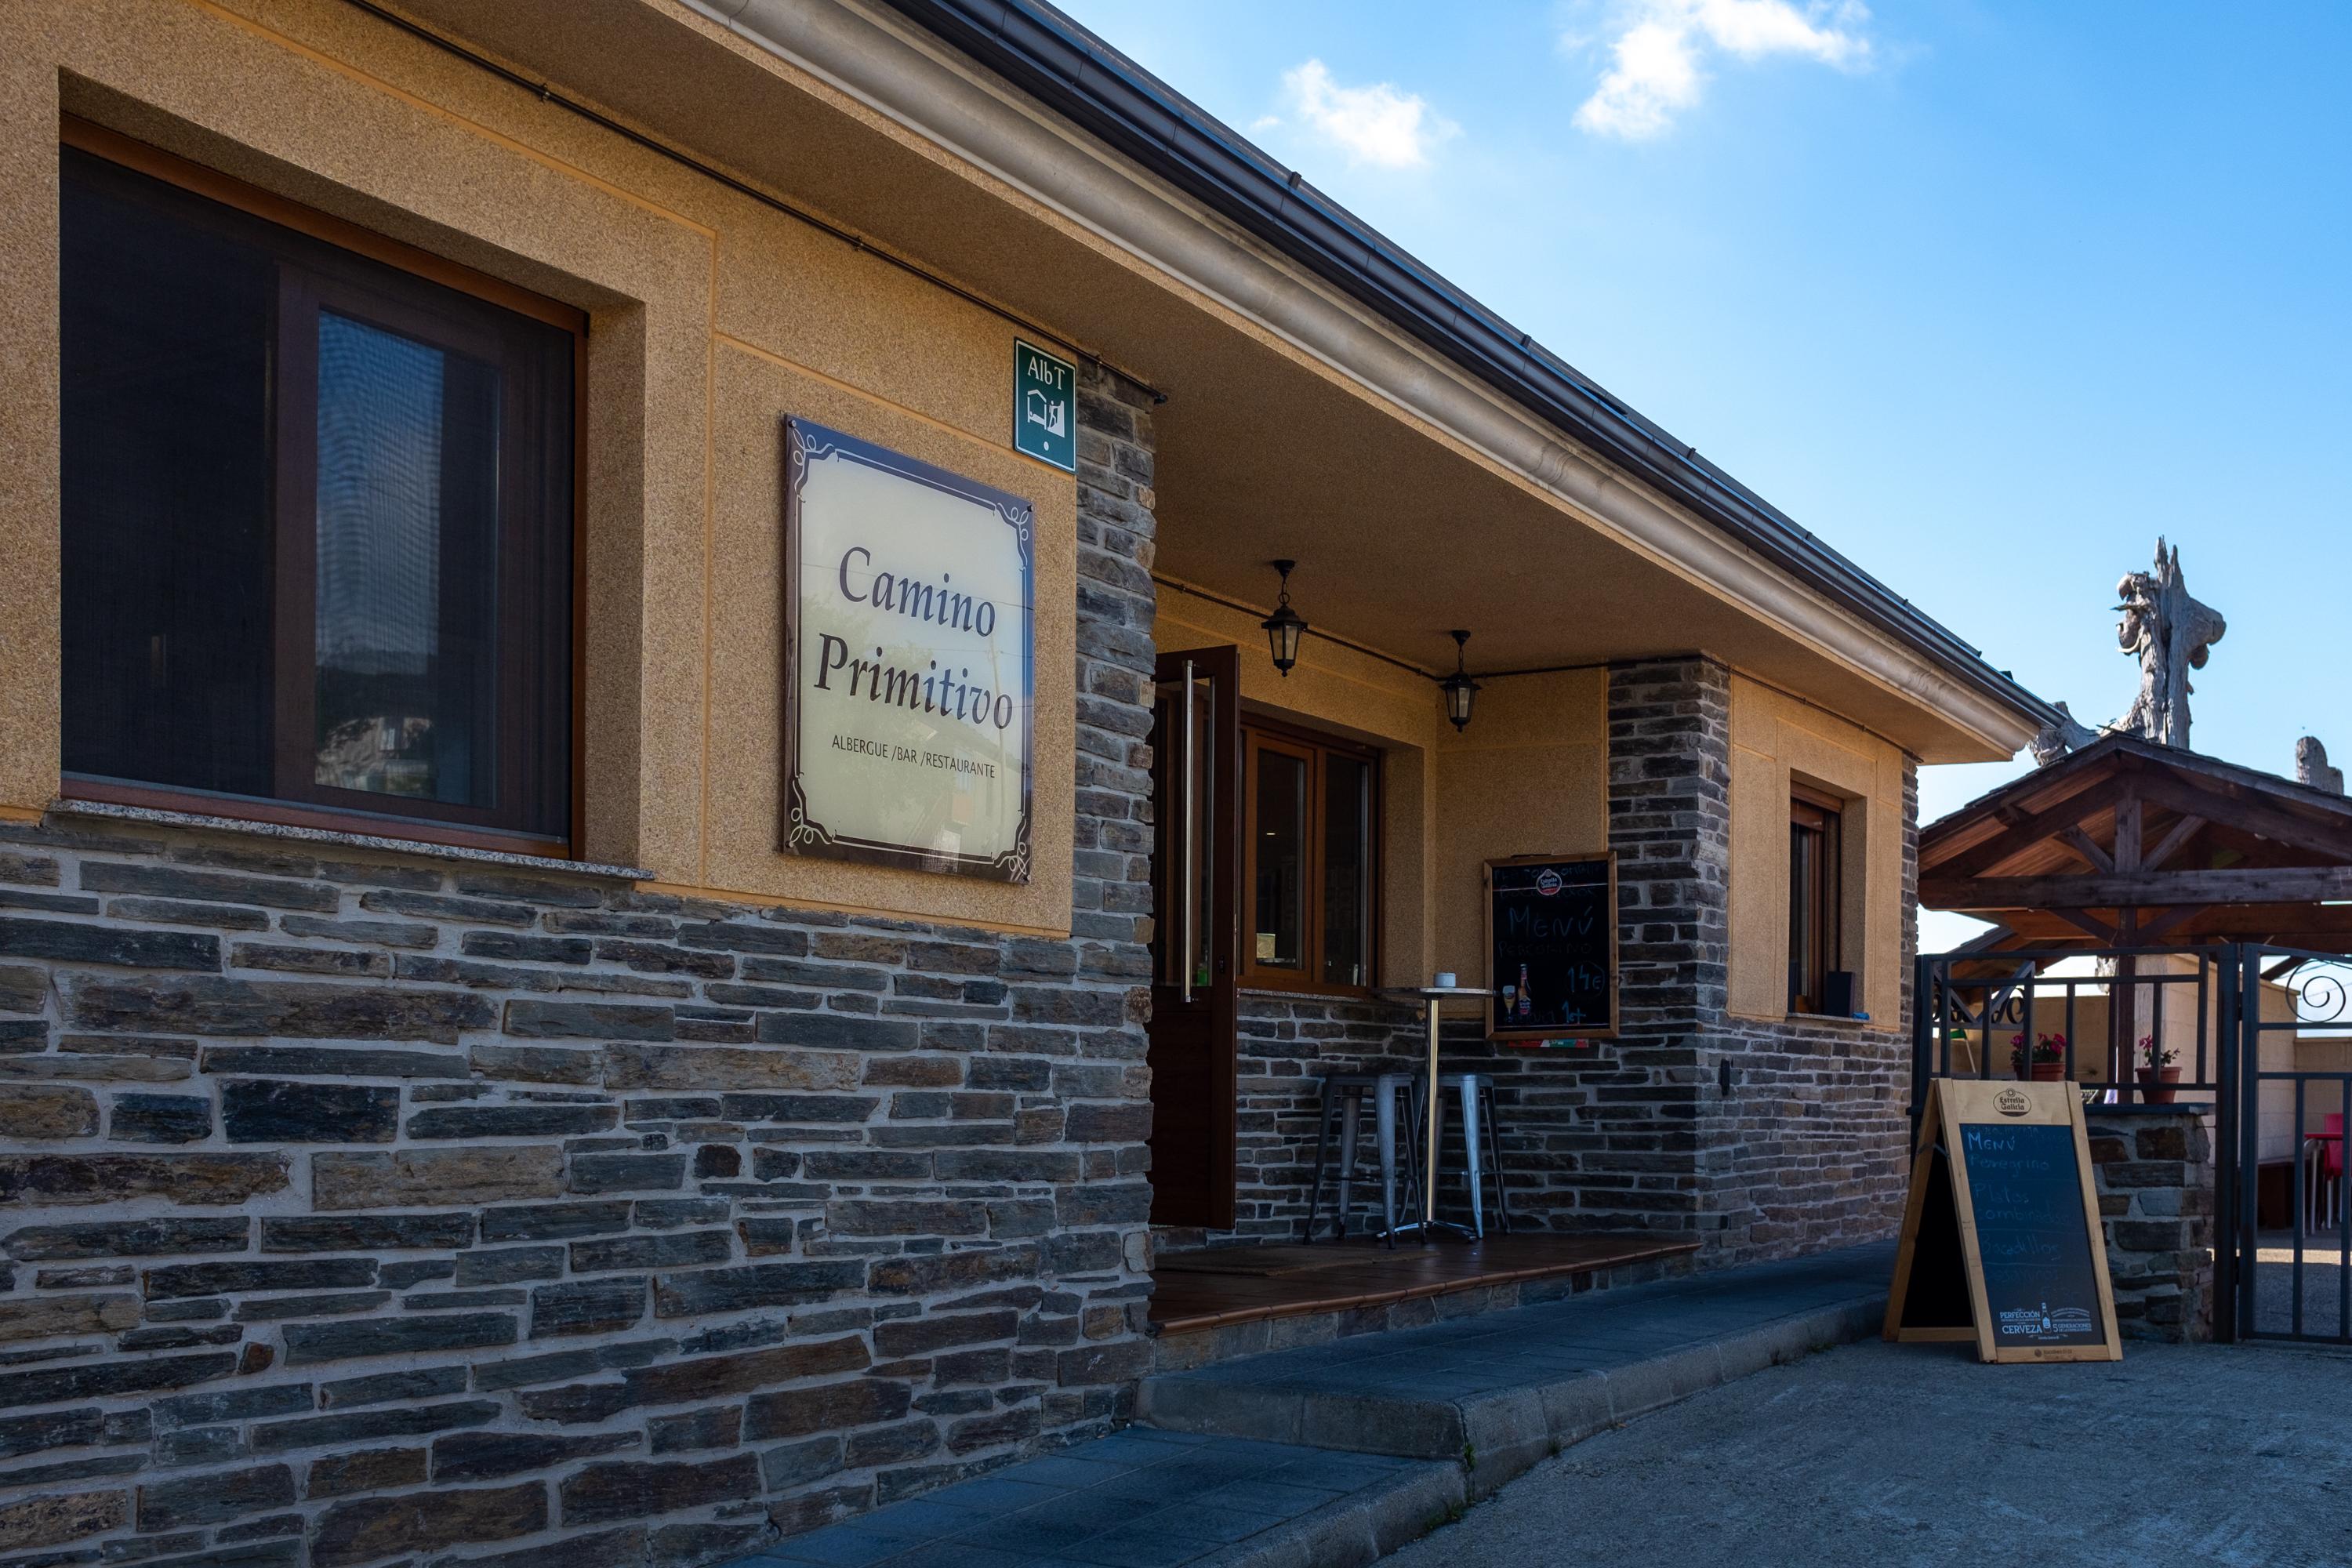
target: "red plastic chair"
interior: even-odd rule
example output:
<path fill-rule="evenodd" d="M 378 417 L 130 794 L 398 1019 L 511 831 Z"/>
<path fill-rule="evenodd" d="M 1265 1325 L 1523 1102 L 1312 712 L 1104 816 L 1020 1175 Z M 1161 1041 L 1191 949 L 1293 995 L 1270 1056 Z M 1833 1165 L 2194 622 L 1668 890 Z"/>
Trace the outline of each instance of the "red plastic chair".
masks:
<path fill-rule="evenodd" d="M 2335 1229 L 2342 1221 L 2345 1164 L 2345 1118 L 2341 1112 L 2326 1114 L 2323 1121 L 2323 1131 L 2327 1136 L 2311 1140 L 2316 1153 L 2312 1178 L 2313 1184 L 2311 1229 Z"/>

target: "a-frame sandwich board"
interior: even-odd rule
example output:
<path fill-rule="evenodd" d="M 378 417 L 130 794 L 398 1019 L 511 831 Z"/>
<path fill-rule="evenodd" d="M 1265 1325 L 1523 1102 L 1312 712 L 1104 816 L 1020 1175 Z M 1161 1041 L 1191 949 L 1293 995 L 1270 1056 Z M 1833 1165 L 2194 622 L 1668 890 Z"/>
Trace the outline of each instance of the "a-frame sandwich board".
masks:
<path fill-rule="evenodd" d="M 1895 1342 L 1973 1341 L 1986 1362 L 2053 1362 L 2121 1359 L 2111 1285 L 2079 1091 L 2072 1084 L 1941 1079 L 1931 1084 L 1913 1163 L 1912 1179 L 1883 1333 Z"/>

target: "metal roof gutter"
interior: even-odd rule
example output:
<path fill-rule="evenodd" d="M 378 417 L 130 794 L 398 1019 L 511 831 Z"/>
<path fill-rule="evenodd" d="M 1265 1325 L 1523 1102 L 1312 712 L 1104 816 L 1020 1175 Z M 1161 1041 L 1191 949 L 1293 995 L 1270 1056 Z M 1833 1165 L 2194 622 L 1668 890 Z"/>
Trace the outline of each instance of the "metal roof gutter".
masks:
<path fill-rule="evenodd" d="M 885 5 L 1009 80 L 1150 172 L 1234 222 L 1577 441 L 1675 500 L 1765 560 L 1944 668 L 1958 682 L 2042 724 L 2058 718 L 2053 706 L 1983 661 L 1980 651 L 1924 614 L 1738 481 L 1554 355 L 1068 17 L 1037 0 L 881 0 Z"/>

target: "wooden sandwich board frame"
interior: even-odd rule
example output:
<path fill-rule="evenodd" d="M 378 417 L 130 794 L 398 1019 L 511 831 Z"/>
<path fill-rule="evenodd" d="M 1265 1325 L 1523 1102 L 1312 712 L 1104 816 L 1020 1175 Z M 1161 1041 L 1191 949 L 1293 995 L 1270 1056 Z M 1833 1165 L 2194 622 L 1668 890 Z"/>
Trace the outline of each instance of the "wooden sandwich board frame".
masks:
<path fill-rule="evenodd" d="M 1883 1334 L 1889 1342 L 1975 1342 L 1980 1361 L 1993 1363 L 2120 1361 L 2122 1355 L 2104 1234 L 2080 1094 L 2074 1084 L 1949 1079 L 1932 1080 L 1920 1130 Z M 2104 1344 L 2001 1346 L 1989 1303 L 1966 1161 L 1960 1154 L 1962 1123 L 2071 1127 Z M 1915 1268 L 1956 1240 L 1966 1285 L 1969 1323 L 1904 1325 Z M 1939 1189 L 1948 1194 L 1948 1221 L 1930 1206 Z M 1951 1221 L 1957 1237 L 1942 1227 Z"/>

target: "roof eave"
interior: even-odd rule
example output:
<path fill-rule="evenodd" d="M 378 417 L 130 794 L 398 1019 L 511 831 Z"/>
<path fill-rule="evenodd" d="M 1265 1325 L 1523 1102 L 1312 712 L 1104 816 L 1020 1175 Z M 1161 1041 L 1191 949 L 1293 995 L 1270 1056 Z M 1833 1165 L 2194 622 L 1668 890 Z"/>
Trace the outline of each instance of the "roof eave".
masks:
<path fill-rule="evenodd" d="M 1035 0 L 881 0 L 889 6 L 1343 291 L 1491 387 L 1685 508 L 1771 564 L 1933 663 L 1954 679 L 2035 728 L 2058 720 L 2055 707 L 1988 664 L 1977 650 L 1682 443 L 1559 359 L 1066 16 Z"/>

